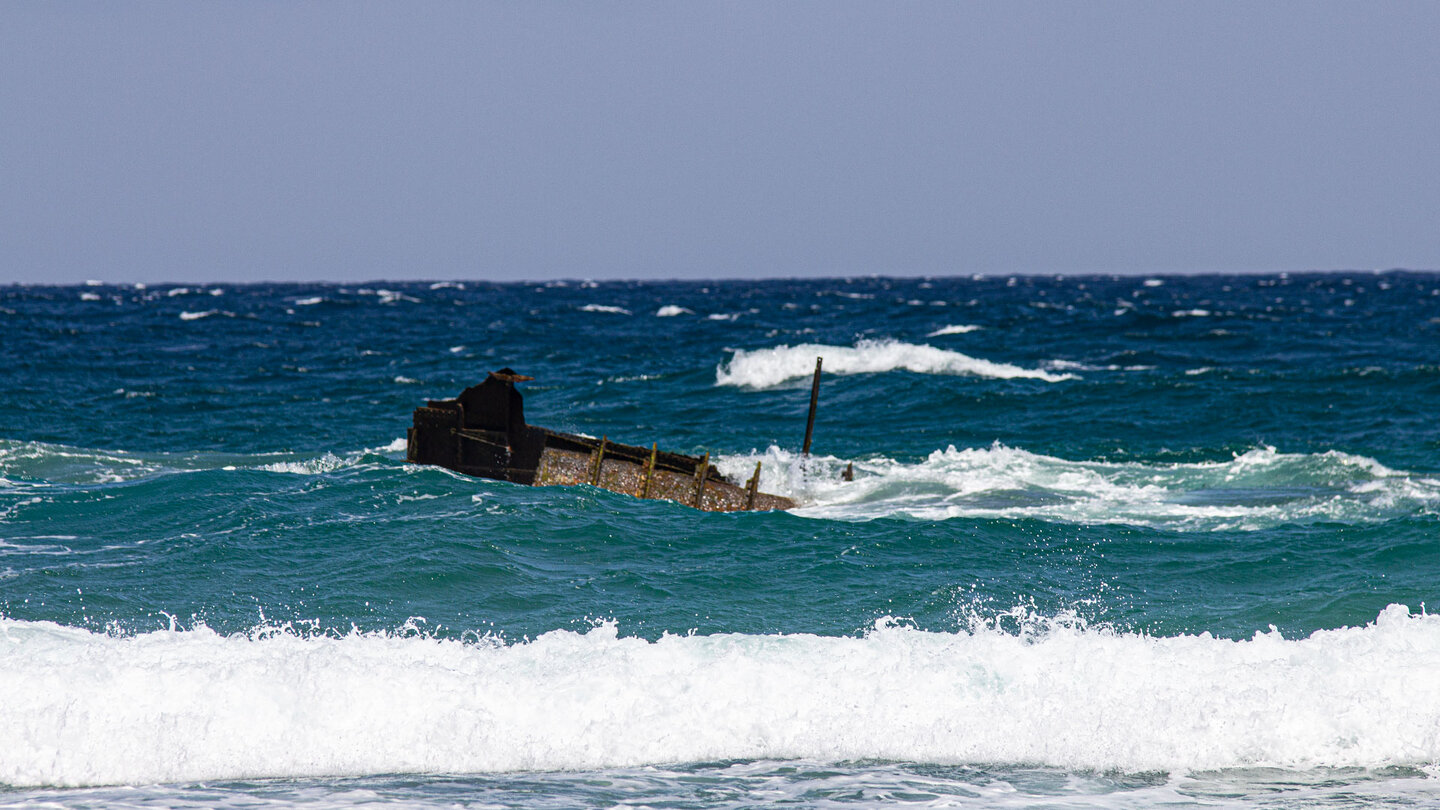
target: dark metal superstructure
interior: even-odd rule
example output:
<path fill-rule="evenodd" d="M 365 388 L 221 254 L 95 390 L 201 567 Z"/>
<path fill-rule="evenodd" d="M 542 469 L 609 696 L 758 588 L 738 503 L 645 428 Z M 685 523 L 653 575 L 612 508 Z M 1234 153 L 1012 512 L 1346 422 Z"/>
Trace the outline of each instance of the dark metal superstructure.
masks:
<path fill-rule="evenodd" d="M 414 411 L 412 427 L 407 431 L 407 460 L 415 463 L 437 465 L 465 474 L 529 485 L 567 485 L 588 484 L 637 497 L 670 500 L 707 511 L 732 511 L 790 509 L 796 505 L 790 498 L 757 491 L 761 467 L 757 461 L 754 474 L 743 486 L 731 481 L 710 466 L 709 456 L 695 457 L 617 443 L 549 430 L 525 423 L 522 397 L 514 384 L 532 379 L 505 368 L 451 400 L 432 400 Z"/>

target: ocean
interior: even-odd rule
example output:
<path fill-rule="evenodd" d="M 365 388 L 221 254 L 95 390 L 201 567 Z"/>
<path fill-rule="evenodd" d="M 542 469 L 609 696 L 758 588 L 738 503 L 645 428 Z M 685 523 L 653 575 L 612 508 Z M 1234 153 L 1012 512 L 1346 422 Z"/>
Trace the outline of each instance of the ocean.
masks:
<path fill-rule="evenodd" d="M 846 807 L 1440 807 L 1440 614 L 1440 384 L 1440 274 L 1372 272 L 1227 276 L 861 278 L 763 281 L 0 286 L 0 808 L 13 807 Z M 405 463 L 405 431 L 415 407 L 456 394 L 503 366 L 535 379 L 520 385 L 531 424 L 710 457 L 738 480 L 763 461 L 761 489 L 797 499 L 794 512 L 710 513 L 587 487 L 523 487 Z M 824 363 L 812 457 L 799 455 L 815 358 Z"/>

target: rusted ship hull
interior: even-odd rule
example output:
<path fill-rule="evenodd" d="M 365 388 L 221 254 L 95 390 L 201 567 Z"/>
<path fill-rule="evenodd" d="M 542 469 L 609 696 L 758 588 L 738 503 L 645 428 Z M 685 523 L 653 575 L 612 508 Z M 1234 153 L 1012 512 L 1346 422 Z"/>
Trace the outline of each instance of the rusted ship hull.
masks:
<path fill-rule="evenodd" d="M 710 465 L 708 456 L 694 457 L 555 431 L 524 423 L 522 398 L 513 383 L 530 379 L 505 368 L 451 400 L 434 400 L 414 411 L 412 427 L 407 431 L 407 461 L 440 466 L 468 475 L 538 486 L 588 484 L 640 498 L 665 499 L 706 511 L 779 510 L 796 506 L 790 498 L 757 491 L 761 465 L 744 485 L 729 480 Z"/>

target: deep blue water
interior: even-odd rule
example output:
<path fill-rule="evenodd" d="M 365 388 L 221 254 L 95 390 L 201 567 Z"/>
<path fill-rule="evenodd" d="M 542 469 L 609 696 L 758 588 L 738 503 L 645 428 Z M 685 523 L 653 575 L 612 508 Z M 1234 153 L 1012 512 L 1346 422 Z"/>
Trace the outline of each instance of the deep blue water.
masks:
<path fill-rule="evenodd" d="M 1440 622 L 1424 608 L 1440 591 L 1440 274 L 1399 273 L 1278 276 L 852 279 L 790 281 L 189 285 L 0 288 L 0 691 L 0 804 L 418 804 L 743 806 L 778 802 L 1062 805 L 1440 803 Z M 712 457 L 741 478 L 763 460 L 762 488 L 801 500 L 795 513 L 710 514 L 590 488 L 524 488 L 405 464 L 402 440 L 414 406 L 458 393 L 504 365 L 536 378 L 522 387 L 530 423 Z M 814 459 L 798 459 L 814 357 L 825 357 Z"/>

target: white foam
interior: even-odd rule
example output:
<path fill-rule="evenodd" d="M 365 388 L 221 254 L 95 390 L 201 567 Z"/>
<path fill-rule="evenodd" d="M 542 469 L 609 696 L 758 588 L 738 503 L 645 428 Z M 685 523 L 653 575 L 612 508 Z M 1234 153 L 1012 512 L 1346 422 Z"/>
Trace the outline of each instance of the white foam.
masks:
<path fill-rule="evenodd" d="M 693 310 L 677 305 L 663 305 L 655 313 L 655 317 L 673 317 L 685 314 L 693 314 Z"/>
<path fill-rule="evenodd" d="M 948 335 L 965 334 L 979 330 L 984 328 L 976 325 L 959 324 L 957 325 L 948 325 L 940 328 L 928 334 L 927 337 L 935 337 Z"/>
<path fill-rule="evenodd" d="M 419 299 L 413 297 L 400 292 L 387 289 L 378 289 L 360 288 L 355 291 L 356 295 L 373 296 L 377 297 L 377 303 L 384 305 L 392 304 L 401 301 L 418 303 Z"/>
<path fill-rule="evenodd" d="M 257 469 L 272 472 L 305 475 L 315 475 L 331 472 L 354 464 L 354 459 L 346 459 L 331 453 L 327 453 L 319 457 L 304 459 L 282 461 L 259 465 Z"/>
<path fill-rule="evenodd" d="M 1156 366 L 1149 365 L 1132 365 L 1124 366 L 1116 364 L 1097 365 L 1061 359 L 1055 359 L 1044 362 L 1044 368 L 1051 370 L 1078 371 L 1117 371 L 1134 372 L 1155 370 Z"/>
<path fill-rule="evenodd" d="M 316 475 L 365 464 L 363 456 L 384 453 L 404 452 L 406 445 L 405 439 L 399 438 L 382 447 L 336 454 L 327 452 L 318 456 L 286 453 L 253 454 L 215 453 L 137 453 L 72 447 L 54 444 L 0 439 L 0 490 L 21 491 L 39 491 L 57 485 L 86 485 L 120 483 L 172 474 L 219 470 L 257 469 L 273 472 Z"/>
<path fill-rule="evenodd" d="M 299 299 L 294 302 L 294 306 L 312 306 L 324 303 L 325 298 L 318 296 Z"/>
<path fill-rule="evenodd" d="M 213 309 L 205 311 L 183 311 L 179 314 L 179 318 L 183 321 L 190 321 L 202 319 L 213 316 L 220 312 Z"/>
<path fill-rule="evenodd" d="M 717 367 L 717 385 L 730 385 L 754 388 L 772 388 L 792 380 L 809 378 L 814 370 L 816 356 L 823 356 L 825 373 L 843 375 L 903 370 L 927 374 L 967 375 L 1005 379 L 1028 378 L 1054 382 L 1078 378 L 1071 374 L 1054 374 L 1041 370 L 994 362 L 926 345 L 911 344 L 893 340 L 862 340 L 853 347 L 814 344 L 786 345 L 756 350 L 735 350 L 731 359 Z"/>
<path fill-rule="evenodd" d="M 1233 767 L 1380 767 L 1440 762 L 1440 619 L 1391 605 L 1371 624 L 1287 640 L 1272 629 L 1240 642 L 1193 635 L 1160 638 L 1087 627 L 1076 621 L 1030 621 L 1018 636 L 978 622 L 966 633 L 922 632 L 883 620 L 861 638 L 796 635 L 665 636 L 654 642 L 619 636 L 611 624 L 584 633 L 556 630 L 523 644 L 444 641 L 408 634 L 353 634 L 340 638 L 267 630 L 227 637 L 203 627 L 118 637 L 42 622 L 0 619 L 0 783 L 15 785 L 139 784 L 203 780 L 422 772 L 440 773 L 589 769 L 732 759 L 892 760 L 943 763 L 1032 763 L 1075 769 L 1186 771 Z"/>
<path fill-rule="evenodd" d="M 420 381 L 416 379 L 401 375 L 398 375 L 393 378 L 393 382 L 397 384 L 418 384 Z"/>
<path fill-rule="evenodd" d="M 1372 459 L 1334 451 L 1315 454 L 1285 454 L 1267 446 L 1236 455 L 1228 461 L 1165 464 L 1071 461 L 996 444 L 990 447 L 935 451 L 919 463 L 903 463 L 885 458 L 853 460 L 854 481 L 844 483 L 839 474 L 849 461 L 831 456 L 815 456 L 803 462 L 796 454 L 773 447 L 764 453 L 738 454 L 717 459 L 716 468 L 736 481 L 748 478 L 757 460 L 763 462 L 761 489 L 797 499 L 803 506 L 792 514 L 818 518 L 862 521 L 897 517 L 922 520 L 961 518 L 1037 519 L 1063 523 L 1139 525 L 1178 531 L 1261 530 L 1281 525 L 1332 522 L 1355 524 L 1374 523 L 1440 509 L 1440 480 L 1389 469 Z"/>
<path fill-rule="evenodd" d="M 80 295 L 80 300 L 90 302 L 103 300 L 99 294 L 88 292 L 82 292 Z"/>
<path fill-rule="evenodd" d="M 186 468 L 190 459 L 185 456 L 161 454 L 134 454 L 121 451 L 95 450 L 41 442 L 26 442 L 15 440 L 0 440 L 0 474 L 6 479 L 29 479 L 35 487 L 52 483 L 69 484 L 106 484 L 138 479 Z"/>
<path fill-rule="evenodd" d="M 586 312 L 631 315 L 630 311 L 622 307 L 596 304 L 587 304 L 580 307 L 580 311 Z"/>
<path fill-rule="evenodd" d="M 386 445 L 376 448 L 370 449 L 364 452 L 371 453 L 404 453 L 407 449 L 407 439 L 404 437 L 400 437 L 393 440 Z"/>

